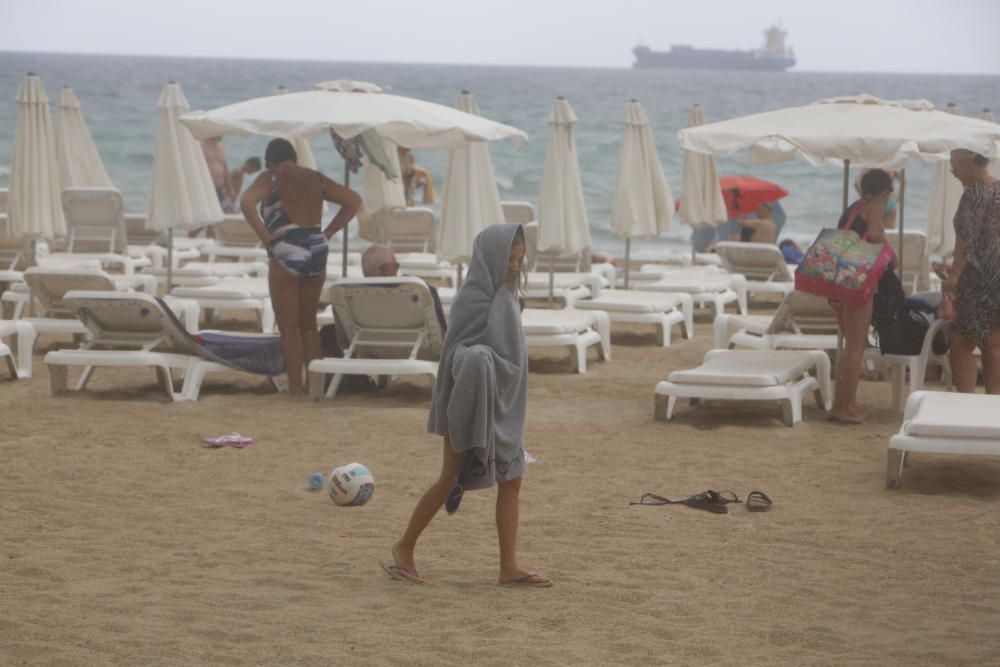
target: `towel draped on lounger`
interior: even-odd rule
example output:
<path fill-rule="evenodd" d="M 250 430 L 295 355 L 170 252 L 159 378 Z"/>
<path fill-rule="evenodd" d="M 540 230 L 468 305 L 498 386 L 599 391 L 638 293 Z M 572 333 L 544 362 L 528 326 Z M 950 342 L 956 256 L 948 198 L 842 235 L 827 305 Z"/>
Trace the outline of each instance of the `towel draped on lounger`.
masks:
<path fill-rule="evenodd" d="M 464 453 L 457 484 L 467 490 L 482 489 L 520 477 L 524 471 L 523 432 L 526 408 L 528 365 L 527 351 L 521 325 L 520 304 L 516 289 L 506 282 L 508 259 L 519 224 L 497 224 L 485 228 L 476 238 L 467 278 L 453 302 L 439 367 L 428 423 L 428 432 L 449 436 L 455 453 Z"/>

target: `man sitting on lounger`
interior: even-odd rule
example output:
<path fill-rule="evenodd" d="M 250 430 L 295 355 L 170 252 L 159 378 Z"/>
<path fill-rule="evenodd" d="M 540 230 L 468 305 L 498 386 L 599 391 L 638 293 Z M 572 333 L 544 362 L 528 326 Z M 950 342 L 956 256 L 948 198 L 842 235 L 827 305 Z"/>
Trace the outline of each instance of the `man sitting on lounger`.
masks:
<path fill-rule="evenodd" d="M 394 277 L 398 275 L 399 264 L 395 255 L 391 249 L 383 245 L 373 244 L 362 254 L 362 270 L 365 277 Z M 441 302 L 437 291 L 435 287 L 427 285 L 435 305 L 435 310 L 443 332 L 447 326 Z"/>

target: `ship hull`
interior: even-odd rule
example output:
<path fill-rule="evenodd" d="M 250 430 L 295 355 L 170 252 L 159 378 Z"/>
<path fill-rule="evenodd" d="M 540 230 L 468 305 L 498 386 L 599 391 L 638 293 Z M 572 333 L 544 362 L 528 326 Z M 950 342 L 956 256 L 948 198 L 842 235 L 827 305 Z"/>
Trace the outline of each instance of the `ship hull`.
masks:
<path fill-rule="evenodd" d="M 664 69 L 740 71 L 784 71 L 795 65 L 795 59 L 786 57 L 762 57 L 752 52 L 728 51 L 709 51 L 687 50 L 683 52 L 659 52 L 637 48 L 635 54 L 636 60 L 632 67 L 639 69 Z"/>

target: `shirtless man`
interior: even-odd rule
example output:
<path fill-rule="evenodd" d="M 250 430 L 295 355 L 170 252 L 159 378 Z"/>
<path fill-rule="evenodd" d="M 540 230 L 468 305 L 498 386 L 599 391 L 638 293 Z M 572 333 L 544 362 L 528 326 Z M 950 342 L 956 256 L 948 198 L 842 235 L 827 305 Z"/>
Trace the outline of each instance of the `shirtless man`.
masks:
<path fill-rule="evenodd" d="M 252 157 L 247 159 L 240 168 L 232 170 L 229 175 L 229 183 L 233 198 L 227 198 L 223 206 L 226 213 L 236 212 L 236 200 L 241 192 L 245 175 L 257 173 L 261 168 L 261 160 L 257 157 Z"/>
<path fill-rule="evenodd" d="M 224 204 L 227 198 L 231 201 L 235 199 L 235 194 L 232 190 L 225 151 L 221 144 L 221 137 L 217 136 L 202 141 L 201 146 L 220 204 Z"/>
<path fill-rule="evenodd" d="M 737 223 L 744 228 L 740 240 L 757 243 L 775 244 L 777 228 L 773 218 L 772 205 L 764 202 L 757 210 L 757 218 L 736 218 Z"/>

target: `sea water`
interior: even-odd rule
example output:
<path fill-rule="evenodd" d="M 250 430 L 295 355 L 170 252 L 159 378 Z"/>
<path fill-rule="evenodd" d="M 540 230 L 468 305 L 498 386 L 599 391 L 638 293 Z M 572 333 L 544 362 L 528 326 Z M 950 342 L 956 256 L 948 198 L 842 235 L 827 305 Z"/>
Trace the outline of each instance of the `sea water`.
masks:
<path fill-rule="evenodd" d="M 171 78 L 181 84 L 193 109 L 208 109 L 274 93 L 280 84 L 292 91 L 308 90 L 317 82 L 340 78 L 373 82 L 389 92 L 452 105 L 460 89 L 472 91 L 484 116 L 525 130 L 530 138 L 517 149 L 511 141 L 493 142 L 490 151 L 503 200 L 526 200 L 536 205 L 548 138 L 547 117 L 556 95 L 566 96 L 579 118 L 575 135 L 590 226 L 596 249 L 620 257 L 624 243 L 611 233 L 609 226 L 625 107 L 629 98 L 639 98 L 650 117 L 661 161 L 675 197 L 679 197 L 683 154 L 675 138 L 693 104 L 700 103 L 710 122 L 807 103 L 828 97 L 866 93 L 889 99 L 928 99 L 940 108 L 953 101 L 964 114 L 978 116 L 984 106 L 1000 110 L 1000 76 L 832 73 L 702 72 L 651 70 L 324 62 L 0 53 L 0 187 L 6 187 L 17 112 L 14 96 L 26 71 L 41 75 L 54 114 L 60 86 L 73 85 L 93 137 L 113 182 L 124 194 L 128 211 L 146 211 L 158 113 L 156 102 L 162 85 Z M 782 235 L 808 243 L 822 227 L 835 225 L 841 209 L 842 168 L 814 167 L 802 160 L 772 165 L 750 165 L 745 153 L 717 159 L 721 175 L 751 175 L 778 183 L 791 193 L 782 203 L 789 217 Z M 907 169 L 906 229 L 924 229 L 932 166 L 913 162 Z M 689 247 L 690 230 L 676 219 L 672 230 L 659 239 L 633 242 L 633 257 L 651 259 Z M 261 157 L 267 139 L 228 137 L 223 142 L 232 169 L 254 154 Z M 326 136 L 315 136 L 311 142 L 320 170 L 342 181 L 343 164 Z M 440 187 L 448 155 L 442 151 L 417 151 L 417 162 L 430 170 Z"/>

